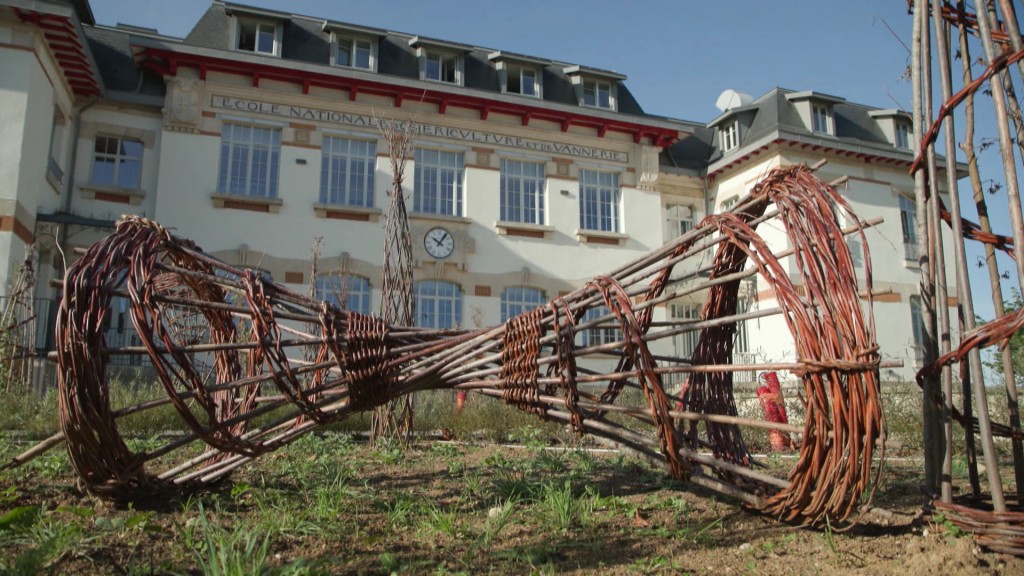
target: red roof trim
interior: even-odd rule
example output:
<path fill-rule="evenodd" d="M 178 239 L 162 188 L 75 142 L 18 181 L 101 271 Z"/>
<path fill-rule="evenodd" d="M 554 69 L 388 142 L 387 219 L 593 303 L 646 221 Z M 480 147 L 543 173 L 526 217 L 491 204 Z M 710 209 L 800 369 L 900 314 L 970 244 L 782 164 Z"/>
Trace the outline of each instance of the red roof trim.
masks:
<path fill-rule="evenodd" d="M 82 40 L 78 36 L 76 27 L 68 17 L 13 8 L 15 15 L 24 22 L 31 24 L 39 28 L 48 47 L 53 54 L 69 87 L 77 96 L 88 96 L 102 94 L 97 73 L 90 62 Z"/>
<path fill-rule="evenodd" d="M 779 144 L 802 150 L 810 148 L 811 152 L 833 153 L 839 156 L 851 156 L 861 159 L 866 163 L 879 163 L 911 166 L 913 161 L 896 158 L 848 150 L 793 140 L 779 138 L 754 150 L 749 151 L 712 172 L 708 172 L 707 179 L 711 183 L 720 175 L 727 170 L 740 165 L 752 158 L 767 150 L 770 145 Z"/>
<path fill-rule="evenodd" d="M 399 108 L 405 98 L 436 104 L 443 113 L 450 105 L 479 111 L 483 119 L 492 112 L 519 116 L 525 126 L 534 118 L 558 123 L 564 133 L 571 126 L 593 127 L 602 136 L 610 130 L 631 135 L 637 143 L 647 136 L 655 146 L 666 147 L 679 139 L 679 130 L 653 126 L 622 120 L 606 119 L 584 114 L 515 103 L 501 102 L 478 96 L 446 93 L 430 89 L 422 89 L 393 85 L 378 81 L 342 77 L 313 72 L 295 70 L 272 65 L 252 63 L 205 56 L 179 53 L 160 48 L 145 47 L 141 51 L 142 64 L 163 75 L 176 75 L 178 65 L 198 69 L 201 73 L 213 71 L 302 84 L 305 93 L 312 86 L 349 91 L 350 97 L 356 93 L 392 97 Z"/>

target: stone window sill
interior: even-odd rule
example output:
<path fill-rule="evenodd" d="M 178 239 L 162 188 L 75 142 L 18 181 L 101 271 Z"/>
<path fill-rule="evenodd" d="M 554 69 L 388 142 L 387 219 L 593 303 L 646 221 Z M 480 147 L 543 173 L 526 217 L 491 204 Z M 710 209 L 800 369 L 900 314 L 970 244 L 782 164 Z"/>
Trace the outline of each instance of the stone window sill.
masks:
<path fill-rule="evenodd" d="M 233 209 L 246 210 L 274 214 L 279 213 L 280 209 L 283 204 L 282 200 L 278 198 L 267 198 L 236 195 L 228 195 L 216 193 L 211 195 L 212 204 L 214 208 Z"/>
<path fill-rule="evenodd" d="M 551 238 L 555 227 L 550 226 L 527 223 L 504 221 L 495 222 L 495 227 L 499 235 L 514 236 L 531 238 L 546 239 Z"/>
<path fill-rule="evenodd" d="M 576 234 L 578 241 L 586 243 L 610 245 L 623 245 L 629 236 L 621 233 L 593 230 L 577 230 Z"/>
<path fill-rule="evenodd" d="M 95 185 L 82 185 L 80 188 L 81 194 L 84 199 L 90 199 L 116 203 L 135 205 L 140 205 L 145 196 L 145 191 L 138 189 L 132 189 Z"/>
<path fill-rule="evenodd" d="M 460 225 L 459 224 L 467 225 L 471 223 L 470 219 L 465 217 L 450 215 L 446 215 L 426 213 L 409 212 L 408 217 L 410 221 L 431 221 L 441 223 Z"/>
<path fill-rule="evenodd" d="M 377 208 L 373 208 L 335 204 L 329 204 L 317 203 L 313 205 L 316 217 L 320 218 L 359 221 L 376 222 L 380 220 L 381 210 Z"/>

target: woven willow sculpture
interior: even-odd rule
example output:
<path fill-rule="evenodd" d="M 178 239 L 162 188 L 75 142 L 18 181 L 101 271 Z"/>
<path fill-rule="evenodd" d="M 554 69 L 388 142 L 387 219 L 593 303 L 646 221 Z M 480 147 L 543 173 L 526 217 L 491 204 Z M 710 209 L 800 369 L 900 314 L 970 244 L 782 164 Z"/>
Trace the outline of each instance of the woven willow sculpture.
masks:
<path fill-rule="evenodd" d="M 841 197 L 804 167 L 791 167 L 770 173 L 732 212 L 707 217 L 694 230 L 639 259 L 541 307 L 493 328 L 447 331 L 387 325 L 380 319 L 337 309 L 265 281 L 256 273 L 229 267 L 154 222 L 135 217 L 121 219 L 114 234 L 92 247 L 67 273 L 57 327 L 61 423 L 70 458 L 89 492 L 118 499 L 218 480 L 237 467 L 320 426 L 415 391 L 457 388 L 503 399 L 519 408 L 616 442 L 664 463 L 673 476 L 716 491 L 786 521 L 808 525 L 848 519 L 875 489 L 882 465 L 875 452 L 884 434 L 879 402 L 878 359 L 870 311 L 870 261 L 865 258 L 867 293 L 862 297 L 844 235 L 864 228 Z M 730 365 L 736 321 L 781 313 L 796 343 L 796 363 L 770 365 L 800 377 L 807 416 L 802 427 L 739 419 L 733 393 L 733 371 L 769 367 Z M 166 395 L 147 403 L 114 411 L 109 404 L 106 369 L 114 354 L 147 354 Z M 118 430 L 118 418 L 170 403 L 192 433 L 147 452 L 131 452 Z M 799 457 L 785 479 L 756 468 L 741 433 L 748 426 L 802 433 Z M 104 317 L 115 294 L 130 298 L 130 316 L 143 346 L 111 350 L 104 343 Z M 736 314 L 739 281 L 756 275 L 774 293 L 778 308 Z M 707 295 L 701 318 L 652 323 L 655 307 L 693 292 Z M 652 342 L 699 330 L 699 342 L 691 358 L 668 358 L 651 353 Z M 786 231 L 791 246 L 775 254 L 755 230 L 766 225 Z M 576 334 L 592 328 L 614 328 L 621 341 L 584 346 Z M 602 373 L 583 366 L 596 355 L 618 357 L 615 368 Z M 717 250 L 711 267 L 680 266 L 711 246 Z M 662 381 L 670 374 L 685 375 L 684 393 L 667 390 Z M 180 449 L 197 441 L 207 445 L 203 453 L 185 460 Z M 641 406 L 622 403 L 626 387 L 643 391 Z M 855 225 L 845 233 L 836 221 L 836 209 Z M 605 316 L 583 320 L 591 309 L 605 310 Z"/>

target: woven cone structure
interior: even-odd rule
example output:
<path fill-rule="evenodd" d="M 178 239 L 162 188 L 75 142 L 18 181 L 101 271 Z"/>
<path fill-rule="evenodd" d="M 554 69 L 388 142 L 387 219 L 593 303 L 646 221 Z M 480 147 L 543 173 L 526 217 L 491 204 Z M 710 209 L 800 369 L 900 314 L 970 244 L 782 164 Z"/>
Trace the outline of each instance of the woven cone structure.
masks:
<path fill-rule="evenodd" d="M 61 426 L 70 457 L 85 487 L 94 494 L 119 499 L 216 481 L 237 467 L 320 426 L 418 390 L 466 389 L 497 398 L 544 418 L 566 423 L 581 433 L 601 436 L 662 462 L 674 477 L 720 492 L 775 517 L 798 524 L 831 524 L 852 518 L 877 487 L 883 460 L 876 452 L 884 436 L 879 397 L 879 358 L 873 335 L 869 258 L 863 259 L 868 286 L 859 286 L 845 236 L 865 228 L 839 195 L 803 166 L 774 170 L 729 212 L 707 217 L 694 230 L 652 252 L 534 310 L 495 327 L 457 332 L 389 325 L 374 317 L 343 311 L 265 281 L 258 273 L 227 266 L 154 222 L 126 216 L 109 238 L 92 246 L 67 273 L 57 329 Z M 805 417 L 803 427 L 738 418 L 733 389 L 733 370 L 784 369 L 801 378 Z M 736 321 L 781 314 L 795 341 L 797 360 L 788 364 L 733 366 L 731 360 Z M 113 355 L 147 355 L 166 395 L 140 405 L 114 410 L 110 405 L 107 370 Z M 117 429 L 120 417 L 171 403 L 192 433 L 146 452 L 132 452 Z M 802 434 L 798 459 L 783 478 L 756 466 L 741 433 L 748 426 Z M 108 349 L 104 341 L 104 317 L 114 296 L 129 298 L 131 320 L 142 340 L 141 347 Z M 707 295 L 701 318 L 653 323 L 654 307 L 695 292 Z M 740 281 L 753 277 L 775 297 L 771 308 L 736 314 Z M 658 341 L 688 332 L 699 332 L 699 343 L 690 359 L 653 354 Z M 775 253 L 756 231 L 760 226 L 786 232 L 790 244 Z M 579 333 L 594 328 L 613 331 L 617 341 L 583 345 Z M 709 267 L 682 266 L 711 249 L 716 253 Z M 597 371 L 590 360 L 616 358 L 611 369 Z M 625 389 L 640 390 L 642 403 L 623 401 Z M 669 376 L 683 379 L 682 393 L 665 388 Z M 197 456 L 182 449 L 199 441 L 207 447 Z M 852 226 L 843 231 L 836 218 L 839 211 Z M 39 446 L 17 460 L 21 463 L 46 446 Z"/>

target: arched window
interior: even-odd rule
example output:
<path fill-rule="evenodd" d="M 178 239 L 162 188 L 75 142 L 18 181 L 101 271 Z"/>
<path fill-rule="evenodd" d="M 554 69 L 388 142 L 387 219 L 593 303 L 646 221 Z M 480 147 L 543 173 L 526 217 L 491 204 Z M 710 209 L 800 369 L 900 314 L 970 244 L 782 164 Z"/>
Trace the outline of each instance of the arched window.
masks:
<path fill-rule="evenodd" d="M 448 282 L 429 280 L 417 281 L 414 288 L 415 304 L 415 325 L 419 327 L 442 329 L 457 328 L 461 326 L 462 318 L 462 292 L 459 286 Z"/>
<path fill-rule="evenodd" d="M 615 326 L 619 325 L 618 320 L 613 316 L 609 318 L 598 327 L 589 328 L 581 332 L 581 344 L 583 347 L 610 344 L 622 340 L 622 334 L 620 329 Z M 611 311 L 605 306 L 599 306 L 587 310 L 582 318 L 580 324 L 611 315 Z"/>
<path fill-rule="evenodd" d="M 316 297 L 320 300 L 326 300 L 337 306 L 347 310 L 363 314 L 371 314 L 371 287 L 367 278 L 358 276 L 331 274 L 325 274 L 317 276 L 316 283 Z"/>
<path fill-rule="evenodd" d="M 517 287 L 508 287 L 503 290 L 501 296 L 501 321 L 505 323 L 508 319 L 541 306 L 546 302 L 546 298 L 543 292 L 538 289 L 522 286 Z"/>

